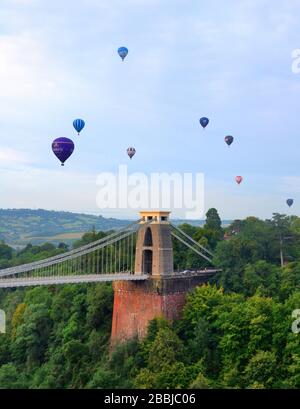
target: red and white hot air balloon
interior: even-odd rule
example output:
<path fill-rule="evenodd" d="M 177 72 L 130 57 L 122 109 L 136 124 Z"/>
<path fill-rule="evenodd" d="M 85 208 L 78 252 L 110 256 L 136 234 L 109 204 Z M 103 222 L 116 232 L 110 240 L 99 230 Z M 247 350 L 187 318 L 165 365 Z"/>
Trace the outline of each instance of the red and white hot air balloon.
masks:
<path fill-rule="evenodd" d="M 243 181 L 243 177 L 241 176 L 236 176 L 235 179 L 238 184 L 239 184 Z"/>

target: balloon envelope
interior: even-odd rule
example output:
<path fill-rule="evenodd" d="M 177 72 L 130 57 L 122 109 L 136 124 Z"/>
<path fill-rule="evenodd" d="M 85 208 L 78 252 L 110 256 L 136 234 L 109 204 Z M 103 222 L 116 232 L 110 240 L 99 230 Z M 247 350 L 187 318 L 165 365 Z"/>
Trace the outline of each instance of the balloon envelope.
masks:
<path fill-rule="evenodd" d="M 209 119 L 205 117 L 201 117 L 199 121 L 202 127 L 204 128 L 208 125 L 209 121 Z"/>
<path fill-rule="evenodd" d="M 293 199 L 287 199 L 286 202 L 289 207 L 291 207 L 293 205 L 294 201 Z"/>
<path fill-rule="evenodd" d="M 233 136 L 229 135 L 225 137 L 225 141 L 229 147 L 233 142 L 234 140 Z"/>
<path fill-rule="evenodd" d="M 238 184 L 239 184 L 243 181 L 243 177 L 241 176 L 236 176 L 236 178 L 235 179 Z"/>
<path fill-rule="evenodd" d="M 135 154 L 136 152 L 135 148 L 131 147 L 130 146 L 127 150 L 127 154 L 130 158 L 131 160 L 132 158 Z"/>
<path fill-rule="evenodd" d="M 121 47 L 119 48 L 118 49 L 118 53 L 119 55 L 122 59 L 123 62 L 128 53 L 128 49 L 125 47 Z"/>
<path fill-rule="evenodd" d="M 67 138 L 62 137 L 54 140 L 52 144 L 52 150 L 56 157 L 61 161 L 61 165 L 63 166 L 65 161 L 71 156 L 74 150 L 74 144 L 72 140 Z"/>
<path fill-rule="evenodd" d="M 75 119 L 73 122 L 73 126 L 78 133 L 79 136 L 79 134 L 83 128 L 84 128 L 85 124 L 84 120 L 80 119 Z"/>

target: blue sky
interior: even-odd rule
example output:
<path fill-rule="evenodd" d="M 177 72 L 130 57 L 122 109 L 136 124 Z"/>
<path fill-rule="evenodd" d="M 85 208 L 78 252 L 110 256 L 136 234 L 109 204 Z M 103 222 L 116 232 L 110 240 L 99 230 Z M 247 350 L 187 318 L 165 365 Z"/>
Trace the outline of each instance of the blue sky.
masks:
<path fill-rule="evenodd" d="M 300 152 L 299 125 L 300 75 L 292 72 L 292 51 L 300 46 L 300 2 L 295 0 L 226 0 L 197 1 L 193 0 L 87 0 L 83 1 L 1 0 L 0 27 L 0 75 L 1 81 L 0 104 L 0 207 L 23 207 L 90 212 L 121 217 L 133 216 L 128 211 L 106 211 L 97 207 L 95 198 L 97 193 L 96 178 L 100 172 L 116 172 L 119 165 L 129 163 L 129 172 L 203 172 L 205 176 L 205 208 L 216 207 L 223 218 L 239 218 L 251 215 L 267 218 L 275 211 L 300 214 Z M 76 145 L 75 152 L 63 170 L 50 150 L 52 140 L 60 136 L 71 137 Z M 73 130 L 72 122 L 77 116 L 86 120 L 86 127 L 79 138 Z M 116 49 L 124 45 L 130 49 L 124 64 L 118 56 Z M 205 132 L 199 127 L 198 118 L 207 115 L 211 121 Z M 138 152 L 130 164 L 126 155 L 126 147 L 133 145 Z M 235 137 L 234 143 L 229 149 L 223 140 L 228 133 Z M 289 196 L 296 200 L 291 212 L 284 202 Z M 235 175 L 244 175 L 244 182 L 238 187 L 234 181 Z"/>

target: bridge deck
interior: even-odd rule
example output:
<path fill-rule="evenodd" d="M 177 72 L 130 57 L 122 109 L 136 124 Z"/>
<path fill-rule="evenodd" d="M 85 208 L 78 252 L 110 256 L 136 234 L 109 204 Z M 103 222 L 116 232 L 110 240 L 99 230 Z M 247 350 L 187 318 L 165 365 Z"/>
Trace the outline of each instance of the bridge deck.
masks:
<path fill-rule="evenodd" d="M 56 285 L 62 284 L 102 282 L 121 281 L 134 281 L 147 280 L 150 276 L 146 274 L 137 275 L 128 273 L 115 273 L 111 274 L 75 275 L 40 277 L 0 278 L 0 288 L 26 287 L 27 286 Z M 165 279 L 180 278 L 186 278 L 196 276 L 210 276 L 221 270 L 215 269 L 206 269 L 204 270 L 187 270 L 180 272 L 175 272 L 169 275 L 160 276 Z"/>
<path fill-rule="evenodd" d="M 146 280 L 148 277 L 148 275 L 136 275 L 128 273 L 117 273 L 113 274 L 78 275 L 43 277 L 17 278 L 0 279 L 0 288 L 20 287 L 31 286 L 52 285 L 77 283 L 86 283 L 99 282 L 116 281 L 120 280 L 125 281 L 129 281 Z"/>

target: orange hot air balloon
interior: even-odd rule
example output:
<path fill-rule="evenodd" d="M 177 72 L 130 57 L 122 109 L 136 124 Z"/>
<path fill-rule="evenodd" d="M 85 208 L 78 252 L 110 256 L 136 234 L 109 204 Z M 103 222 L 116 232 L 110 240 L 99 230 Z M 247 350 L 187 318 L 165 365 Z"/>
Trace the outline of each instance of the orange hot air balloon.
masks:
<path fill-rule="evenodd" d="M 235 179 L 238 184 L 239 184 L 243 181 L 243 177 L 241 176 L 236 176 L 236 178 Z"/>

